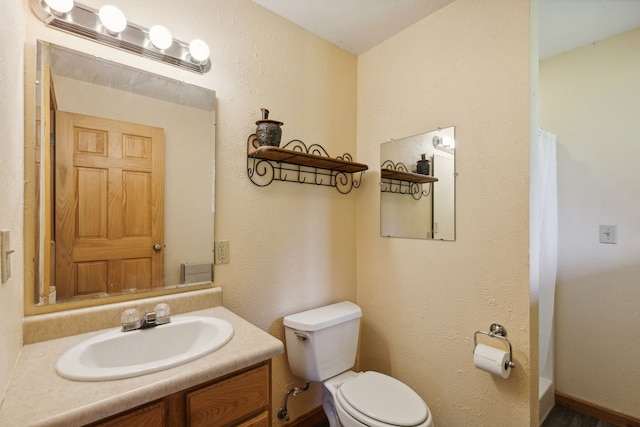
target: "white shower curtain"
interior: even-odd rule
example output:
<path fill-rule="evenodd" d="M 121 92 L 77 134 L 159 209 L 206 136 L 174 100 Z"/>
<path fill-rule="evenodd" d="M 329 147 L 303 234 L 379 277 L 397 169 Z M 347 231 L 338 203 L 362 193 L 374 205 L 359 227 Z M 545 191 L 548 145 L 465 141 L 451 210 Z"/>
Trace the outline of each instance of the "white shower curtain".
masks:
<path fill-rule="evenodd" d="M 552 346 L 555 285 L 556 281 L 558 245 L 557 215 L 556 136 L 541 128 L 538 134 L 538 140 L 533 143 L 531 149 L 530 194 L 530 277 L 532 290 L 538 289 L 539 313 L 539 369 L 540 373 L 546 372 L 549 379 L 553 380 L 553 366 L 546 366 Z"/>

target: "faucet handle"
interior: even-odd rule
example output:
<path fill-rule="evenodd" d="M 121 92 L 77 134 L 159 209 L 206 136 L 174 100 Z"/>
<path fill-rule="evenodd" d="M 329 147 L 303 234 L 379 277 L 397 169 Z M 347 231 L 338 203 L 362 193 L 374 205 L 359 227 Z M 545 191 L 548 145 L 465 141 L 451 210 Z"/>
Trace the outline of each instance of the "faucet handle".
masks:
<path fill-rule="evenodd" d="M 140 319 L 140 314 L 138 310 L 134 308 L 132 308 L 124 311 L 121 315 L 121 323 L 124 324 L 130 324 L 138 322 Z"/>
<path fill-rule="evenodd" d="M 140 314 L 138 310 L 134 308 L 130 309 L 126 309 L 121 315 L 121 330 L 124 332 L 133 330 L 139 328 L 141 322 L 140 319 Z"/>
<path fill-rule="evenodd" d="M 169 323 L 170 321 L 170 308 L 168 304 L 164 303 L 159 303 L 154 307 L 154 311 L 156 314 L 156 324 L 160 324 Z"/>
<path fill-rule="evenodd" d="M 170 316 L 170 308 L 168 304 L 164 303 L 158 303 L 154 308 L 157 317 L 166 317 Z"/>

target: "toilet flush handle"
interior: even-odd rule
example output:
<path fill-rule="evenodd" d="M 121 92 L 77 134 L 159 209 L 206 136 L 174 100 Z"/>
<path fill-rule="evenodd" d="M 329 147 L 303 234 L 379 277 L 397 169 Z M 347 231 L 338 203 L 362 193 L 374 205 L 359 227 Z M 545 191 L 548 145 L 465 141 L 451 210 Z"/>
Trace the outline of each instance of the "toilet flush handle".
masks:
<path fill-rule="evenodd" d="M 294 332 L 294 334 L 298 339 L 298 340 L 302 341 L 306 341 L 310 339 L 309 335 L 299 332 Z"/>

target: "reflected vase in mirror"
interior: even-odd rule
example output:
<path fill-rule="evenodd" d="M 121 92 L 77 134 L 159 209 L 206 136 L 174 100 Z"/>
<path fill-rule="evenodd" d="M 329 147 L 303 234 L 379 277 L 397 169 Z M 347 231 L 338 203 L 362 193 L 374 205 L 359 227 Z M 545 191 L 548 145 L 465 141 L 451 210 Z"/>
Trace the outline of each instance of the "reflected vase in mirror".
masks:
<path fill-rule="evenodd" d="M 416 168 L 417 173 L 424 175 L 429 175 L 430 171 L 430 160 L 426 159 L 426 154 L 422 153 L 424 154 L 421 154 L 421 160 L 417 161 L 417 170 Z"/>

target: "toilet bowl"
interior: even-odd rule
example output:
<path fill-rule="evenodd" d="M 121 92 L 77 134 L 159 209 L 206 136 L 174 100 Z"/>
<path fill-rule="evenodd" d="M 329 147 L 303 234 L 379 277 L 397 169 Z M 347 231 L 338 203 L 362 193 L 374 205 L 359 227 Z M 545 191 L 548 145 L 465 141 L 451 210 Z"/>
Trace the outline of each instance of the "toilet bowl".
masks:
<path fill-rule="evenodd" d="M 431 414 L 427 405 L 411 388 L 394 378 L 374 371 L 369 371 L 358 373 L 350 370 L 335 377 L 328 379 L 323 383 L 325 395 L 323 402 L 323 409 L 328 412 L 325 405 L 329 403 L 333 405 L 334 417 L 332 425 L 348 427 L 389 427 L 393 426 L 416 427 L 432 427 L 433 423 Z"/>
<path fill-rule="evenodd" d="M 309 381 L 322 382 L 324 390 L 323 407 L 331 427 L 432 427 L 433 423 L 431 414 L 427 405 L 419 395 L 407 385 L 392 377 L 374 371 L 356 372 L 351 370 L 355 362 L 359 330 L 359 325 L 362 312 L 358 306 L 350 302 L 341 302 L 284 317 L 286 345 L 289 364 L 294 374 Z"/>

